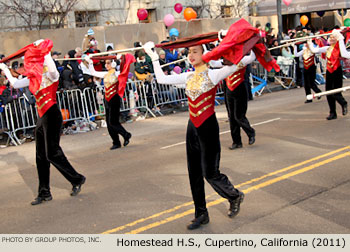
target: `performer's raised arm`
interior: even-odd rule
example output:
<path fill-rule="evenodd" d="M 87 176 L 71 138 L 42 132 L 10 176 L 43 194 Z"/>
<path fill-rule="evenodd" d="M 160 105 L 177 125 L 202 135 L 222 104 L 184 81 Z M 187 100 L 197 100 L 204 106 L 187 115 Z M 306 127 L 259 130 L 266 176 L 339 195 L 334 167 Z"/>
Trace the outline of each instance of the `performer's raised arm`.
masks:
<path fill-rule="evenodd" d="M 329 46 L 319 47 L 314 47 L 314 46 L 311 39 L 308 39 L 307 43 L 311 52 L 315 54 L 317 54 L 326 53 L 328 48 L 329 48 Z"/>
<path fill-rule="evenodd" d="M 146 53 L 151 57 L 155 75 L 158 83 L 161 84 L 169 84 L 184 87 L 186 82 L 186 79 L 188 75 L 188 73 L 183 73 L 175 75 L 165 75 L 161 67 L 159 62 L 159 58 L 158 54 L 154 51 L 153 50 L 154 46 L 154 42 L 147 42 L 143 47 Z"/>
<path fill-rule="evenodd" d="M 339 32 L 341 31 L 335 30 L 333 33 L 337 34 L 335 35 L 338 40 L 339 44 L 340 51 L 341 57 L 350 59 L 350 52 L 346 50 L 346 48 L 344 42 L 344 38 L 342 34 Z"/>
<path fill-rule="evenodd" d="M 303 55 L 305 48 L 303 45 L 302 51 L 301 49 L 298 53 L 297 47 L 294 43 L 293 47 L 294 51 L 294 55 L 295 57 L 299 57 Z"/>
<path fill-rule="evenodd" d="M 52 82 L 55 82 L 59 80 L 59 73 L 56 67 L 56 65 L 51 56 L 51 53 L 48 53 L 44 58 L 44 65 L 46 65 L 48 69 L 47 76 Z"/>
<path fill-rule="evenodd" d="M 5 75 L 13 88 L 17 89 L 29 86 L 29 80 L 28 78 L 24 78 L 19 80 L 17 78 L 13 77 L 11 73 L 6 64 L 2 63 L 0 63 L 0 68 L 5 74 Z"/>
<path fill-rule="evenodd" d="M 91 75 L 99 78 L 104 78 L 105 76 L 108 72 L 106 71 L 97 71 L 94 69 L 93 62 L 89 56 L 85 56 L 87 57 L 84 57 L 84 59 L 88 64 L 89 68 L 88 66 Z"/>

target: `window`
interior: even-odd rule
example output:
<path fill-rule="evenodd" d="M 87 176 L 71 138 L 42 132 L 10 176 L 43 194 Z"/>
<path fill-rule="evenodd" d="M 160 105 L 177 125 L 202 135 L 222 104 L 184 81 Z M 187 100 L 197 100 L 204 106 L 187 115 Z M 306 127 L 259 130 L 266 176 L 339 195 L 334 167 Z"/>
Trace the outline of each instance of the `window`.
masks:
<path fill-rule="evenodd" d="M 67 20 L 65 17 L 64 20 L 60 25 L 60 21 L 61 19 L 63 14 L 61 13 L 39 13 L 39 21 L 41 22 L 40 29 L 49 29 L 62 28 L 67 27 Z"/>
<path fill-rule="evenodd" d="M 147 9 L 148 15 L 146 19 L 144 20 L 139 20 L 140 23 L 147 23 L 156 22 L 157 20 L 156 9 Z"/>
<path fill-rule="evenodd" d="M 86 27 L 97 26 L 98 24 L 98 22 L 97 18 L 98 12 L 96 11 L 76 11 L 75 13 L 75 17 L 76 27 Z"/>
<path fill-rule="evenodd" d="M 221 9 L 221 17 L 223 18 L 227 18 L 232 16 L 232 7 L 228 6 L 222 6 Z"/>

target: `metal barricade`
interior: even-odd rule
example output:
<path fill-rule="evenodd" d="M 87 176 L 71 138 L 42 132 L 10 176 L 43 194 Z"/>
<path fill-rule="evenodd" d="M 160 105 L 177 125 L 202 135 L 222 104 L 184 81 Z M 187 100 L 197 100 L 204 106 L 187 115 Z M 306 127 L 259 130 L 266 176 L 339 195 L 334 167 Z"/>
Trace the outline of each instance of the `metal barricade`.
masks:
<path fill-rule="evenodd" d="M 146 111 L 145 118 L 149 112 L 153 117 L 156 117 L 154 113 L 152 111 L 149 106 L 149 101 L 147 98 L 147 96 L 144 83 L 143 82 L 138 80 L 138 81 L 127 82 L 126 86 L 122 100 L 121 107 L 121 112 L 127 111 L 131 111 L 134 113 L 133 111 L 137 109 L 138 110 L 144 110 Z"/>
<path fill-rule="evenodd" d="M 87 117 L 85 108 L 84 103 L 84 99 L 82 91 L 78 89 L 73 89 L 75 90 L 66 90 L 62 92 L 59 91 L 55 94 L 57 94 L 57 102 L 58 106 L 61 111 L 63 119 L 63 123 L 64 122 L 79 120 L 83 120 L 87 121 Z"/>
<path fill-rule="evenodd" d="M 9 118 L 10 116 L 11 129 L 12 137 L 16 140 L 18 144 L 22 144 L 22 142 L 19 138 L 17 134 L 21 132 L 25 135 L 29 132 L 34 130 L 38 116 L 37 111 L 34 104 L 30 104 L 26 98 L 26 97 L 22 96 L 17 99 L 13 100 L 11 103 L 7 104 L 8 108 Z"/>
<path fill-rule="evenodd" d="M 13 145 L 17 146 L 18 144 L 16 140 L 14 138 L 12 134 L 9 112 L 9 105 L 6 105 L 0 108 L 0 134 L 6 134 L 8 138 L 6 145 L 10 144 L 9 143 L 10 141 Z"/>
<path fill-rule="evenodd" d="M 120 111 L 123 112 L 133 110 L 146 110 L 146 117 L 148 112 L 154 117 L 156 117 L 149 107 L 148 104 L 147 96 L 145 91 L 145 87 L 142 81 L 135 81 L 133 82 L 127 82 L 123 98 L 122 99 Z M 93 88 L 85 88 L 83 94 L 85 107 L 87 117 L 86 117 L 89 121 L 93 120 L 97 116 L 104 116 L 105 114 L 104 95 L 104 91 L 102 87 L 97 87 Z"/>
<path fill-rule="evenodd" d="M 150 85 L 151 85 L 152 93 L 151 93 L 153 100 L 153 104 L 149 104 L 153 107 L 157 107 L 168 104 L 176 104 L 180 102 L 185 101 L 187 100 L 184 88 L 177 87 L 173 85 L 162 84 L 156 83 L 158 82 L 154 79 Z"/>
<path fill-rule="evenodd" d="M 105 115 L 104 96 L 104 89 L 101 87 L 96 87 L 94 88 L 85 88 L 83 92 L 84 102 L 86 112 L 87 120 L 90 121 L 94 121 L 95 117 L 99 116 L 103 116 Z"/>
<path fill-rule="evenodd" d="M 275 73 L 273 69 L 270 73 L 274 73 L 273 77 L 282 87 L 286 89 L 290 89 L 292 86 L 296 84 L 296 63 L 294 60 L 279 56 L 277 60 L 277 63 L 280 67 L 280 71 Z"/>

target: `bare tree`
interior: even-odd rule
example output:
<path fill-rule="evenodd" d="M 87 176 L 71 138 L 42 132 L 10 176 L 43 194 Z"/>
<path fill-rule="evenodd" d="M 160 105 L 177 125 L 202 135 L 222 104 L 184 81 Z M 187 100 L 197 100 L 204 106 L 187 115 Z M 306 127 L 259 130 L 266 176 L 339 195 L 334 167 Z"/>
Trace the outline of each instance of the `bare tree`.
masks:
<path fill-rule="evenodd" d="M 42 29 L 46 25 L 45 22 L 49 23 L 49 28 L 59 28 L 64 26 L 64 22 L 67 15 L 72 9 L 80 0 L 33 0 L 29 1 L 17 0 L 0 0 L 0 8 L 4 11 L 13 13 L 17 16 L 21 18 L 26 25 L 28 30 L 38 30 Z"/>

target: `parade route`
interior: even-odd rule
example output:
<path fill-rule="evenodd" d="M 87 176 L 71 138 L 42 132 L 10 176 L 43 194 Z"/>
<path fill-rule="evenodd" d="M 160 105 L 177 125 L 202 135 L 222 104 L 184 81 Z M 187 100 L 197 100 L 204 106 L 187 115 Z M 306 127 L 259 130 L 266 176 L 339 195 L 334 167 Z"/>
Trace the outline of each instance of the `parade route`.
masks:
<path fill-rule="evenodd" d="M 350 179 L 349 167 L 350 157 L 350 115 L 341 116 L 341 107 L 337 105 L 338 119 L 327 122 L 328 108 L 326 97 L 304 105 L 305 95 L 304 89 L 293 89 L 265 94 L 250 101 L 247 116 L 256 131 L 256 144 L 249 146 L 247 136 L 242 131 L 243 149 L 229 150 L 231 140 L 225 105 L 215 107 L 220 127 L 221 155 L 221 171 L 229 177 L 233 184 L 245 192 L 246 196 L 239 215 L 232 219 L 226 216 L 228 202 L 216 194 L 206 182 L 206 191 L 210 222 L 194 232 L 187 230 L 186 225 L 193 217 L 194 210 L 187 171 L 185 139 L 188 113 L 182 112 L 123 125 L 133 135 L 127 147 L 110 151 L 111 141 L 106 128 L 82 134 L 69 135 L 61 137 L 61 148 L 76 169 L 88 178 L 77 198 L 69 196 L 71 185 L 51 165 L 51 190 L 54 200 L 37 206 L 30 205 L 37 192 L 37 177 L 35 163 L 35 142 L 30 142 L 20 146 L 1 149 L 0 154 L 0 233 L 77 234 L 81 233 L 136 234 L 239 233 L 243 234 L 256 233 L 286 234 L 291 233 L 349 233 Z M 344 98 L 350 102 L 350 92 L 343 92 Z M 350 81 L 344 81 L 344 86 L 350 85 Z"/>

